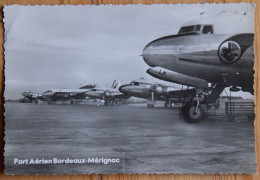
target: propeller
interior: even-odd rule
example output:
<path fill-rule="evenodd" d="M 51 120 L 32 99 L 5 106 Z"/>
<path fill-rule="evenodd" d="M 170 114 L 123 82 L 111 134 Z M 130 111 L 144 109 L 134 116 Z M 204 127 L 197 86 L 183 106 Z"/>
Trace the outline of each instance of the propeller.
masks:
<path fill-rule="evenodd" d="M 162 95 L 166 89 L 162 86 L 158 84 L 159 85 L 154 85 L 150 87 L 152 88 L 149 90 L 157 95 Z"/>
<path fill-rule="evenodd" d="M 152 85 L 150 89 L 151 93 L 151 99 L 153 105 L 155 100 L 155 95 L 159 96 L 163 94 L 164 88 L 164 87 L 158 84 L 156 85 Z"/>
<path fill-rule="evenodd" d="M 104 96 L 109 97 L 111 96 L 111 92 L 107 91 L 105 91 L 104 94 Z"/>
<path fill-rule="evenodd" d="M 162 94 L 163 92 L 163 87 L 160 85 L 158 85 L 155 89 L 155 93 L 158 94 Z"/>

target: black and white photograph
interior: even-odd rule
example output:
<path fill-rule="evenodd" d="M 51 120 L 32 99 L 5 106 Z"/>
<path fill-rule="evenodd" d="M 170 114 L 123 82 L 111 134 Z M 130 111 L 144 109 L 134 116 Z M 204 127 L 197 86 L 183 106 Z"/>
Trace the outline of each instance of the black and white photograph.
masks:
<path fill-rule="evenodd" d="M 247 3 L 228 3 L 226 4 L 192 4 L 116 5 L 77 5 L 33 6 L 11 5 L 4 7 L 5 88 L 4 92 L 5 104 L 5 146 L 4 150 L 5 174 L 19 175 L 42 174 L 153 174 L 257 174 L 257 168 L 255 148 L 254 77 L 254 32 L 255 4 Z"/>

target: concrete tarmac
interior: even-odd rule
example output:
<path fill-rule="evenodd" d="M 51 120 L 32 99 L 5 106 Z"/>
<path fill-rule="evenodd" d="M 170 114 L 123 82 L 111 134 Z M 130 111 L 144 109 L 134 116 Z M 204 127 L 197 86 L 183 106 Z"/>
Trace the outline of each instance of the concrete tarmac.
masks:
<path fill-rule="evenodd" d="M 99 174 L 122 173 L 131 174 L 146 173 L 211 174 L 219 173 L 226 174 L 241 173 L 252 174 L 256 173 L 256 164 L 255 145 L 254 126 L 253 122 L 243 121 L 237 123 L 231 122 L 222 117 L 212 116 L 201 121 L 197 124 L 189 124 L 182 120 L 179 114 L 179 108 L 166 109 L 161 107 L 153 108 L 148 108 L 144 105 L 99 106 L 82 104 L 76 105 L 69 105 L 25 104 L 6 102 L 5 107 L 5 173 L 12 174 L 86 174 L 95 173 Z M 79 164 L 15 164 L 14 160 L 38 159 L 69 158 L 88 158 L 86 157 L 101 158 L 120 158 L 120 163 L 108 164 L 91 163 Z"/>

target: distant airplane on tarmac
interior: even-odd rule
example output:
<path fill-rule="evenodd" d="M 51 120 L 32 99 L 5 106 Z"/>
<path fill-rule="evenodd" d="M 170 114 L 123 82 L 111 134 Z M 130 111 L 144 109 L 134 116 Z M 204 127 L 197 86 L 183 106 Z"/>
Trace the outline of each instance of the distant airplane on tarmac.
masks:
<path fill-rule="evenodd" d="M 205 17 L 185 23 L 180 29 L 177 35 L 172 35 L 160 38 L 153 41 L 146 45 L 142 54 L 143 59 L 151 68 L 147 70 L 147 73 L 159 79 L 184 85 L 196 87 L 196 91 L 187 103 L 182 107 L 182 112 L 184 119 L 188 122 L 195 123 L 200 121 L 204 113 L 203 107 L 208 106 L 216 101 L 222 92 L 226 87 L 230 87 L 230 91 L 237 91 L 241 90 L 247 92 L 253 93 L 254 69 L 253 71 L 254 61 L 254 49 L 253 45 L 254 37 L 254 15 L 249 12 L 239 12 L 229 13 L 224 11 L 214 16 Z M 208 87 L 211 82 L 211 88 Z"/>
<path fill-rule="evenodd" d="M 172 103 L 181 103 L 190 98 L 195 93 L 195 89 L 183 89 L 183 90 L 175 88 L 172 86 L 165 85 L 160 83 L 152 83 L 147 81 L 143 79 L 138 79 L 140 80 L 135 80 L 133 81 L 129 84 L 123 85 L 119 87 L 119 91 L 130 96 L 132 96 L 147 99 L 147 106 L 150 107 L 154 107 L 155 101 L 157 100 L 161 101 L 165 101 L 165 107 L 169 108 L 170 107 L 172 106 Z"/>
<path fill-rule="evenodd" d="M 52 89 L 47 91 L 43 93 L 42 94 L 43 98 L 45 98 L 48 102 L 48 104 L 52 104 L 52 102 L 56 102 L 58 100 L 66 101 L 68 100 L 72 101 L 69 103 L 73 104 L 76 104 L 77 102 L 77 100 L 81 100 L 86 98 L 86 92 L 91 91 L 97 85 L 87 85 L 77 89 Z"/>
<path fill-rule="evenodd" d="M 30 91 L 28 92 L 24 92 L 21 94 L 25 97 L 18 100 L 20 101 L 18 102 L 23 103 L 30 103 L 35 102 L 37 105 L 39 100 L 43 100 L 44 99 L 42 95 L 43 94 L 31 92 Z"/>
<path fill-rule="evenodd" d="M 120 92 L 118 89 L 120 85 L 120 83 L 118 80 L 114 80 L 114 81 L 111 88 L 94 88 L 90 91 L 85 93 L 86 95 L 87 96 L 93 99 L 96 99 L 98 104 L 97 103 L 98 107 L 100 104 L 100 100 L 103 101 L 105 106 L 110 105 L 108 104 L 115 105 L 119 105 L 122 101 L 123 100 L 130 98 L 130 96 Z"/>

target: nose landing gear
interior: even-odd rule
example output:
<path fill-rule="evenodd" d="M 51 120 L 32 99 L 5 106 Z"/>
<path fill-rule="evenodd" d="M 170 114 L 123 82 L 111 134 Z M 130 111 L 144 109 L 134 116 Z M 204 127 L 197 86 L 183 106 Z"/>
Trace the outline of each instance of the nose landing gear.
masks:
<path fill-rule="evenodd" d="M 224 83 L 219 83 L 215 84 L 211 92 L 210 93 L 202 91 L 204 90 L 200 88 L 199 87 L 196 91 L 196 94 L 194 99 L 191 101 L 185 104 L 182 108 L 182 114 L 184 118 L 185 121 L 191 123 L 196 123 L 198 122 L 204 117 L 205 113 L 205 109 L 206 109 L 208 105 L 209 107 L 213 104 L 215 104 L 221 93 L 222 93 L 226 86 Z"/>

